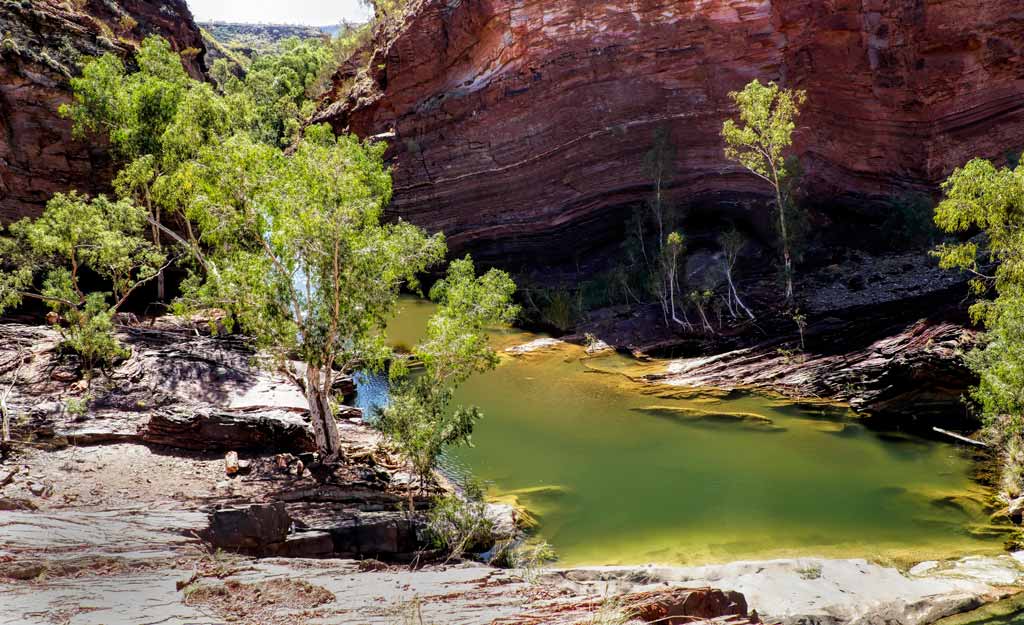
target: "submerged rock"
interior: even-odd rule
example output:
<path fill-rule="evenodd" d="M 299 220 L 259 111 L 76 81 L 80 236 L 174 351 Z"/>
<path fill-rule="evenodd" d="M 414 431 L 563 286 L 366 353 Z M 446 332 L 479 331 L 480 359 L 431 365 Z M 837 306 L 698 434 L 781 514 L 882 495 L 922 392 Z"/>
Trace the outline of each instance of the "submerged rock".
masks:
<path fill-rule="evenodd" d="M 552 338 L 539 338 L 526 343 L 509 347 L 504 350 L 507 354 L 520 355 L 549 350 L 566 345 L 564 341 Z"/>
<path fill-rule="evenodd" d="M 759 432 L 772 433 L 786 432 L 786 428 L 776 425 L 770 418 L 752 413 L 715 411 L 679 406 L 648 406 L 633 409 L 633 411 L 659 417 L 668 418 L 684 424 L 698 426 L 736 428 Z"/>

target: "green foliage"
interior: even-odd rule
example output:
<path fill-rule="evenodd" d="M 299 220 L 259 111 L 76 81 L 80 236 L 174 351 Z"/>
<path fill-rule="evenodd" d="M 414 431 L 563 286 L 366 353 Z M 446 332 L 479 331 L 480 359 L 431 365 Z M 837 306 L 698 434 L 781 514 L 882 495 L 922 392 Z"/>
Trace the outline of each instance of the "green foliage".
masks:
<path fill-rule="evenodd" d="M 251 103 L 254 113 L 254 135 L 256 139 L 271 144 L 289 145 L 297 138 L 300 121 L 312 113 L 311 108 L 304 106 L 308 97 L 315 95 L 315 89 L 323 69 L 332 59 L 331 49 L 321 40 L 303 40 L 293 37 L 280 42 L 278 53 L 258 56 L 249 67 L 244 80 L 240 81 L 228 79 L 223 87 L 225 92 L 244 95 Z"/>
<path fill-rule="evenodd" d="M 85 305 L 66 309 L 64 316 L 67 326 L 61 329 L 64 336 L 63 347 L 78 355 L 82 361 L 82 368 L 87 378 L 91 378 L 91 372 L 98 367 L 106 367 L 112 365 L 116 359 L 128 357 L 129 353 L 117 340 L 114 334 L 113 316 L 115 311 L 106 300 L 105 294 L 93 292 L 85 295 Z"/>
<path fill-rule="evenodd" d="M 374 21 L 376 24 L 392 22 L 401 18 L 409 2 L 408 0 L 358 0 L 361 5 L 374 10 Z"/>
<path fill-rule="evenodd" d="M 725 155 L 771 185 L 776 195 L 776 207 L 782 244 L 787 301 L 793 297 L 793 274 L 791 245 L 792 213 L 791 206 L 793 185 L 799 171 L 799 162 L 786 154 L 791 146 L 800 107 L 806 102 L 806 92 L 786 90 L 771 82 L 765 86 L 755 79 L 741 91 L 729 94 L 739 108 L 739 123 L 733 120 L 725 120 L 721 133 L 726 144 Z"/>
<path fill-rule="evenodd" d="M 317 27 L 293 25 L 269 24 L 253 24 L 218 22 L 199 24 L 208 49 L 213 49 L 210 54 L 211 61 L 225 56 L 242 68 L 248 67 L 251 61 L 261 56 L 277 54 L 283 42 L 293 38 L 303 40 L 324 41 L 328 38 L 327 34 Z"/>
<path fill-rule="evenodd" d="M 219 141 L 237 132 L 246 132 L 256 140 L 273 145 L 289 144 L 297 139 L 300 122 L 311 110 L 306 96 L 331 58 L 330 48 L 322 41 L 291 38 L 280 43 L 278 52 L 258 56 L 251 64 L 244 80 L 236 78 L 224 63 L 215 63 L 213 74 L 221 92 L 215 93 L 208 84 L 191 79 L 185 72 L 181 59 L 164 39 L 152 35 L 144 40 L 136 57 L 137 71 L 129 73 L 118 57 L 111 53 L 87 60 L 82 67 L 82 76 L 71 80 L 74 98 L 72 103 L 61 107 L 61 113 L 73 121 L 75 135 L 80 138 L 95 133 L 108 135 L 120 161 L 127 163 L 146 155 L 156 156 L 163 172 L 171 172 L 176 165 L 192 157 L 199 146 Z"/>
<path fill-rule="evenodd" d="M 457 559 L 468 553 L 478 553 L 490 549 L 494 542 L 493 536 L 494 522 L 487 516 L 487 504 L 479 499 L 464 499 L 456 495 L 450 494 L 435 499 L 432 507 L 427 516 L 427 533 L 434 547 L 446 551 L 451 558 Z"/>
<path fill-rule="evenodd" d="M 493 549 L 488 564 L 500 568 L 517 569 L 524 580 L 531 584 L 538 581 L 544 565 L 558 559 L 555 551 L 547 542 L 540 540 L 528 540 L 506 539 L 496 544 Z"/>
<path fill-rule="evenodd" d="M 787 178 L 791 172 L 787 167 L 786 154 L 792 143 L 792 135 L 796 128 L 795 120 L 799 113 L 799 108 L 807 101 L 805 92 L 782 89 L 772 81 L 765 86 L 755 79 L 741 91 L 729 94 L 739 109 L 739 123 L 733 120 L 725 120 L 721 134 L 726 142 L 725 157 L 735 161 L 770 183 Z"/>
<path fill-rule="evenodd" d="M 221 76 L 227 84 L 220 94 L 208 84 L 189 78 L 179 57 L 161 37 L 145 38 L 136 57 L 137 71 L 128 73 L 123 63 L 112 53 L 85 61 L 81 77 L 72 80 L 74 102 L 61 108 L 61 113 L 72 120 L 76 137 L 97 134 L 108 136 L 119 160 L 124 166 L 114 183 L 119 196 L 147 208 L 151 227 L 150 237 L 160 246 L 161 235 L 181 241 L 181 236 L 162 227 L 167 215 L 179 215 L 191 209 L 203 183 L 209 193 L 210 172 L 200 173 L 202 161 L 213 162 L 215 168 L 223 169 L 223 163 L 216 163 L 210 152 L 234 137 L 233 145 L 239 145 L 240 137 L 274 146 L 296 140 L 301 116 L 310 109 L 304 101 L 306 90 L 330 55 L 320 40 L 305 42 L 295 39 L 282 42 L 280 54 L 262 56 L 254 62 L 245 83 L 232 76 Z M 194 252 L 200 242 L 188 223 L 184 237 Z M 162 298 L 163 284 L 161 277 L 158 296 Z M 274 158 L 264 153 L 263 161 Z"/>
<path fill-rule="evenodd" d="M 203 270 L 186 282 L 180 308 L 211 306 L 225 309 L 284 367 L 291 358 L 306 363 L 304 386 L 310 400 L 320 448 L 328 453 L 338 452 L 337 430 L 328 405 L 335 368 L 348 369 L 358 363 L 369 369 L 380 368 L 389 355 L 383 330 L 396 305 L 402 284 L 416 284 L 416 275 L 443 258 L 445 247 L 443 236 L 429 237 L 409 223 L 382 224 L 382 212 L 391 195 L 391 178 L 382 161 L 384 145 L 363 143 L 353 136 L 334 137 L 327 127 L 312 127 L 290 156 L 240 133 L 221 144 L 202 147 L 190 176 L 192 185 L 182 196 L 188 218 L 197 226 L 205 252 L 196 251 Z"/>
<path fill-rule="evenodd" d="M 1019 287 L 1008 291 L 1004 289 L 995 301 L 984 306 L 987 332 L 982 339 L 980 347 L 967 354 L 967 363 L 980 378 L 979 386 L 971 394 L 980 405 L 988 423 L 1007 433 L 1014 434 L 1024 434 L 1024 292 Z"/>
<path fill-rule="evenodd" d="M 65 409 L 68 414 L 74 417 L 79 418 L 85 416 L 88 411 L 88 401 L 84 399 L 71 397 L 65 401 Z"/>
<path fill-rule="evenodd" d="M 144 40 L 136 57 L 139 70 L 129 74 L 118 57 L 111 52 L 87 61 L 82 68 L 82 76 L 70 80 L 74 96 L 72 103 L 61 106 L 61 114 L 73 120 L 75 137 L 81 138 L 90 133 L 102 132 L 108 135 L 115 151 L 122 160 L 128 161 L 146 154 L 159 154 L 163 135 L 170 124 L 190 82 L 179 57 L 171 48 L 167 40 L 152 35 Z"/>
<path fill-rule="evenodd" d="M 540 306 L 539 310 L 541 319 L 545 323 L 563 332 L 570 331 L 582 314 L 577 298 L 568 289 L 560 288 L 558 289 L 544 290 L 539 293 Z"/>
<path fill-rule="evenodd" d="M 411 463 L 422 484 L 427 481 L 443 450 L 450 445 L 468 444 L 476 421 L 483 416 L 477 407 L 451 407 L 456 389 L 471 376 L 495 368 L 499 358 L 489 345 L 486 328 L 513 321 L 518 311 L 511 302 L 516 286 L 505 272 L 493 269 L 476 278 L 473 262 L 468 257 L 450 263 L 446 279 L 438 282 L 431 291 L 431 298 L 438 303 L 438 310 L 429 320 L 425 337 L 414 349 L 414 357 L 423 364 L 423 372 L 410 377 L 400 361 L 391 366 L 394 386 L 389 405 L 379 410 L 377 426 L 391 437 L 401 452 Z"/>
<path fill-rule="evenodd" d="M 936 210 L 935 222 L 944 231 L 954 234 L 968 232 L 978 227 L 984 234 L 984 241 L 946 242 L 933 251 L 943 268 L 964 270 L 971 274 L 974 291 L 980 295 L 994 295 L 994 299 L 982 299 L 971 308 L 972 317 L 985 325 L 987 331 L 980 346 L 967 355 L 968 365 L 980 376 L 980 384 L 971 394 L 981 408 L 984 421 L 996 439 L 1004 444 L 1007 470 L 1018 474 L 1020 463 L 1012 458 L 1013 450 L 1021 446 L 1020 438 L 1024 432 L 1024 166 L 998 168 L 988 161 L 977 159 L 956 170 L 943 186 L 945 197 Z"/>
<path fill-rule="evenodd" d="M 87 376 L 96 367 L 108 364 L 125 353 L 113 336 L 113 316 L 135 290 L 158 274 L 166 259 L 143 235 L 146 212 L 125 200 L 114 202 L 102 196 L 92 200 L 73 193 L 55 195 L 39 218 L 22 220 L 10 226 L 10 235 L 0 240 L 0 249 L 13 264 L 10 270 L 0 272 L 0 311 L 20 304 L 25 297 L 44 302 L 64 319 L 64 346 L 79 355 Z M 83 293 L 80 283 L 81 277 L 86 270 L 109 283 L 112 293 Z M 42 277 L 42 287 L 34 288 L 36 276 Z"/>

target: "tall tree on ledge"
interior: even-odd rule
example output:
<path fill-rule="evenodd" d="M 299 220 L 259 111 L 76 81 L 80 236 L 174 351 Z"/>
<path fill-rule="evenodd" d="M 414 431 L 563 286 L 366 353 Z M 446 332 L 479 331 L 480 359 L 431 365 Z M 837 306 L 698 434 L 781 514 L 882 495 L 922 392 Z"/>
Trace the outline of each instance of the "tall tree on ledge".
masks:
<path fill-rule="evenodd" d="M 725 155 L 728 159 L 738 162 L 751 172 L 770 184 L 775 193 L 783 255 L 787 303 L 792 300 L 794 291 L 791 247 L 787 217 L 787 203 L 791 200 L 789 191 L 795 167 L 787 162 L 786 151 L 791 147 L 795 121 L 801 107 L 806 101 L 806 92 L 781 89 L 774 81 L 764 85 L 755 79 L 741 91 L 729 93 L 739 108 L 739 123 L 731 119 L 724 122 L 722 132 L 726 144 Z"/>

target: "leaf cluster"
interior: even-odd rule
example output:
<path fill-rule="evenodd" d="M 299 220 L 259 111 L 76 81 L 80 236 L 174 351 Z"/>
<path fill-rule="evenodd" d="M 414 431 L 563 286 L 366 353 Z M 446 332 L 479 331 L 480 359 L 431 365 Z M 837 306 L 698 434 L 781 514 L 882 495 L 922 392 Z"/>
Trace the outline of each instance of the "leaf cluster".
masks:
<path fill-rule="evenodd" d="M 511 302 L 516 286 L 506 273 L 493 268 L 479 278 L 469 257 L 451 262 L 446 278 L 438 282 L 431 291 L 431 296 L 438 304 L 438 310 L 429 321 L 425 338 L 414 348 L 414 356 L 422 365 L 423 371 L 411 376 L 403 363 L 392 364 L 393 391 L 389 405 L 378 411 L 377 426 L 395 441 L 403 455 L 409 459 L 422 482 L 427 480 L 443 450 L 450 445 L 469 444 L 474 425 L 483 415 L 478 407 L 451 406 L 457 388 L 471 376 L 493 369 L 498 363 L 498 357 L 488 343 L 487 328 L 510 323 L 519 312 Z"/>
<path fill-rule="evenodd" d="M 167 259 L 145 236 L 146 211 L 125 200 L 114 201 L 102 196 L 91 199 L 73 192 L 54 195 L 39 218 L 22 220 L 10 225 L 8 234 L 0 238 L 0 250 L 11 268 L 0 271 L 0 311 L 19 305 L 26 298 L 42 301 L 63 318 L 65 346 L 82 357 L 87 372 L 99 363 L 109 362 L 123 353 L 113 335 L 113 316 L 137 288 L 156 277 Z M 85 273 L 110 285 L 111 292 L 84 292 L 81 282 Z"/>
<path fill-rule="evenodd" d="M 726 143 L 725 158 L 738 162 L 750 171 L 771 182 L 785 179 L 793 173 L 791 164 L 787 164 L 785 152 L 792 144 L 792 135 L 796 128 L 795 121 L 807 97 L 805 92 L 783 89 L 772 81 L 766 85 L 755 79 L 741 91 L 729 93 L 739 109 L 739 123 L 730 119 L 723 123 L 722 135 Z"/>
<path fill-rule="evenodd" d="M 990 161 L 977 159 L 956 170 L 943 186 L 945 197 L 936 210 L 934 223 L 949 234 L 966 234 L 980 229 L 984 237 L 943 243 L 934 252 L 942 268 L 963 270 L 972 275 L 973 291 L 979 295 L 995 295 L 979 300 L 970 310 L 975 321 L 984 323 L 987 332 L 980 347 L 968 354 L 967 362 L 981 378 L 972 396 L 979 403 L 988 422 L 1008 431 L 1024 432 L 1024 166 L 996 168 Z"/>

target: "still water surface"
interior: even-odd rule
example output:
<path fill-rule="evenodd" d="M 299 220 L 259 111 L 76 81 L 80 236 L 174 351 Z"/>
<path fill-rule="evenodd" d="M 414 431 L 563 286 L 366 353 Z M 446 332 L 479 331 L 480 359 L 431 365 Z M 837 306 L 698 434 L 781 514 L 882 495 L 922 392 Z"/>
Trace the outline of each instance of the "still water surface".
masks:
<path fill-rule="evenodd" d="M 964 449 L 902 435 L 868 431 L 842 408 L 802 406 L 758 396 L 710 393 L 648 384 L 635 380 L 642 373 L 663 369 L 664 363 L 641 364 L 616 354 L 588 358 L 581 348 L 565 344 L 519 356 L 504 354 L 497 370 L 471 380 L 457 395 L 460 403 L 480 405 L 486 415 L 476 428 L 473 448 L 452 450 L 444 460 L 446 469 L 457 477 L 471 474 L 491 485 L 491 495 L 516 499 L 539 517 L 539 534 L 555 547 L 562 565 L 661 563 L 688 564 L 794 556 L 864 557 L 889 561 L 910 561 L 1000 550 L 1002 538 L 989 527 L 984 503 L 987 492 L 971 480 L 972 463 Z M 393 344 L 413 345 L 421 333 L 432 305 L 409 298 L 388 332 Z M 494 345 L 499 351 L 540 337 L 512 330 L 494 333 Z M 386 393 L 380 380 L 364 382 L 361 401 L 364 407 Z"/>

